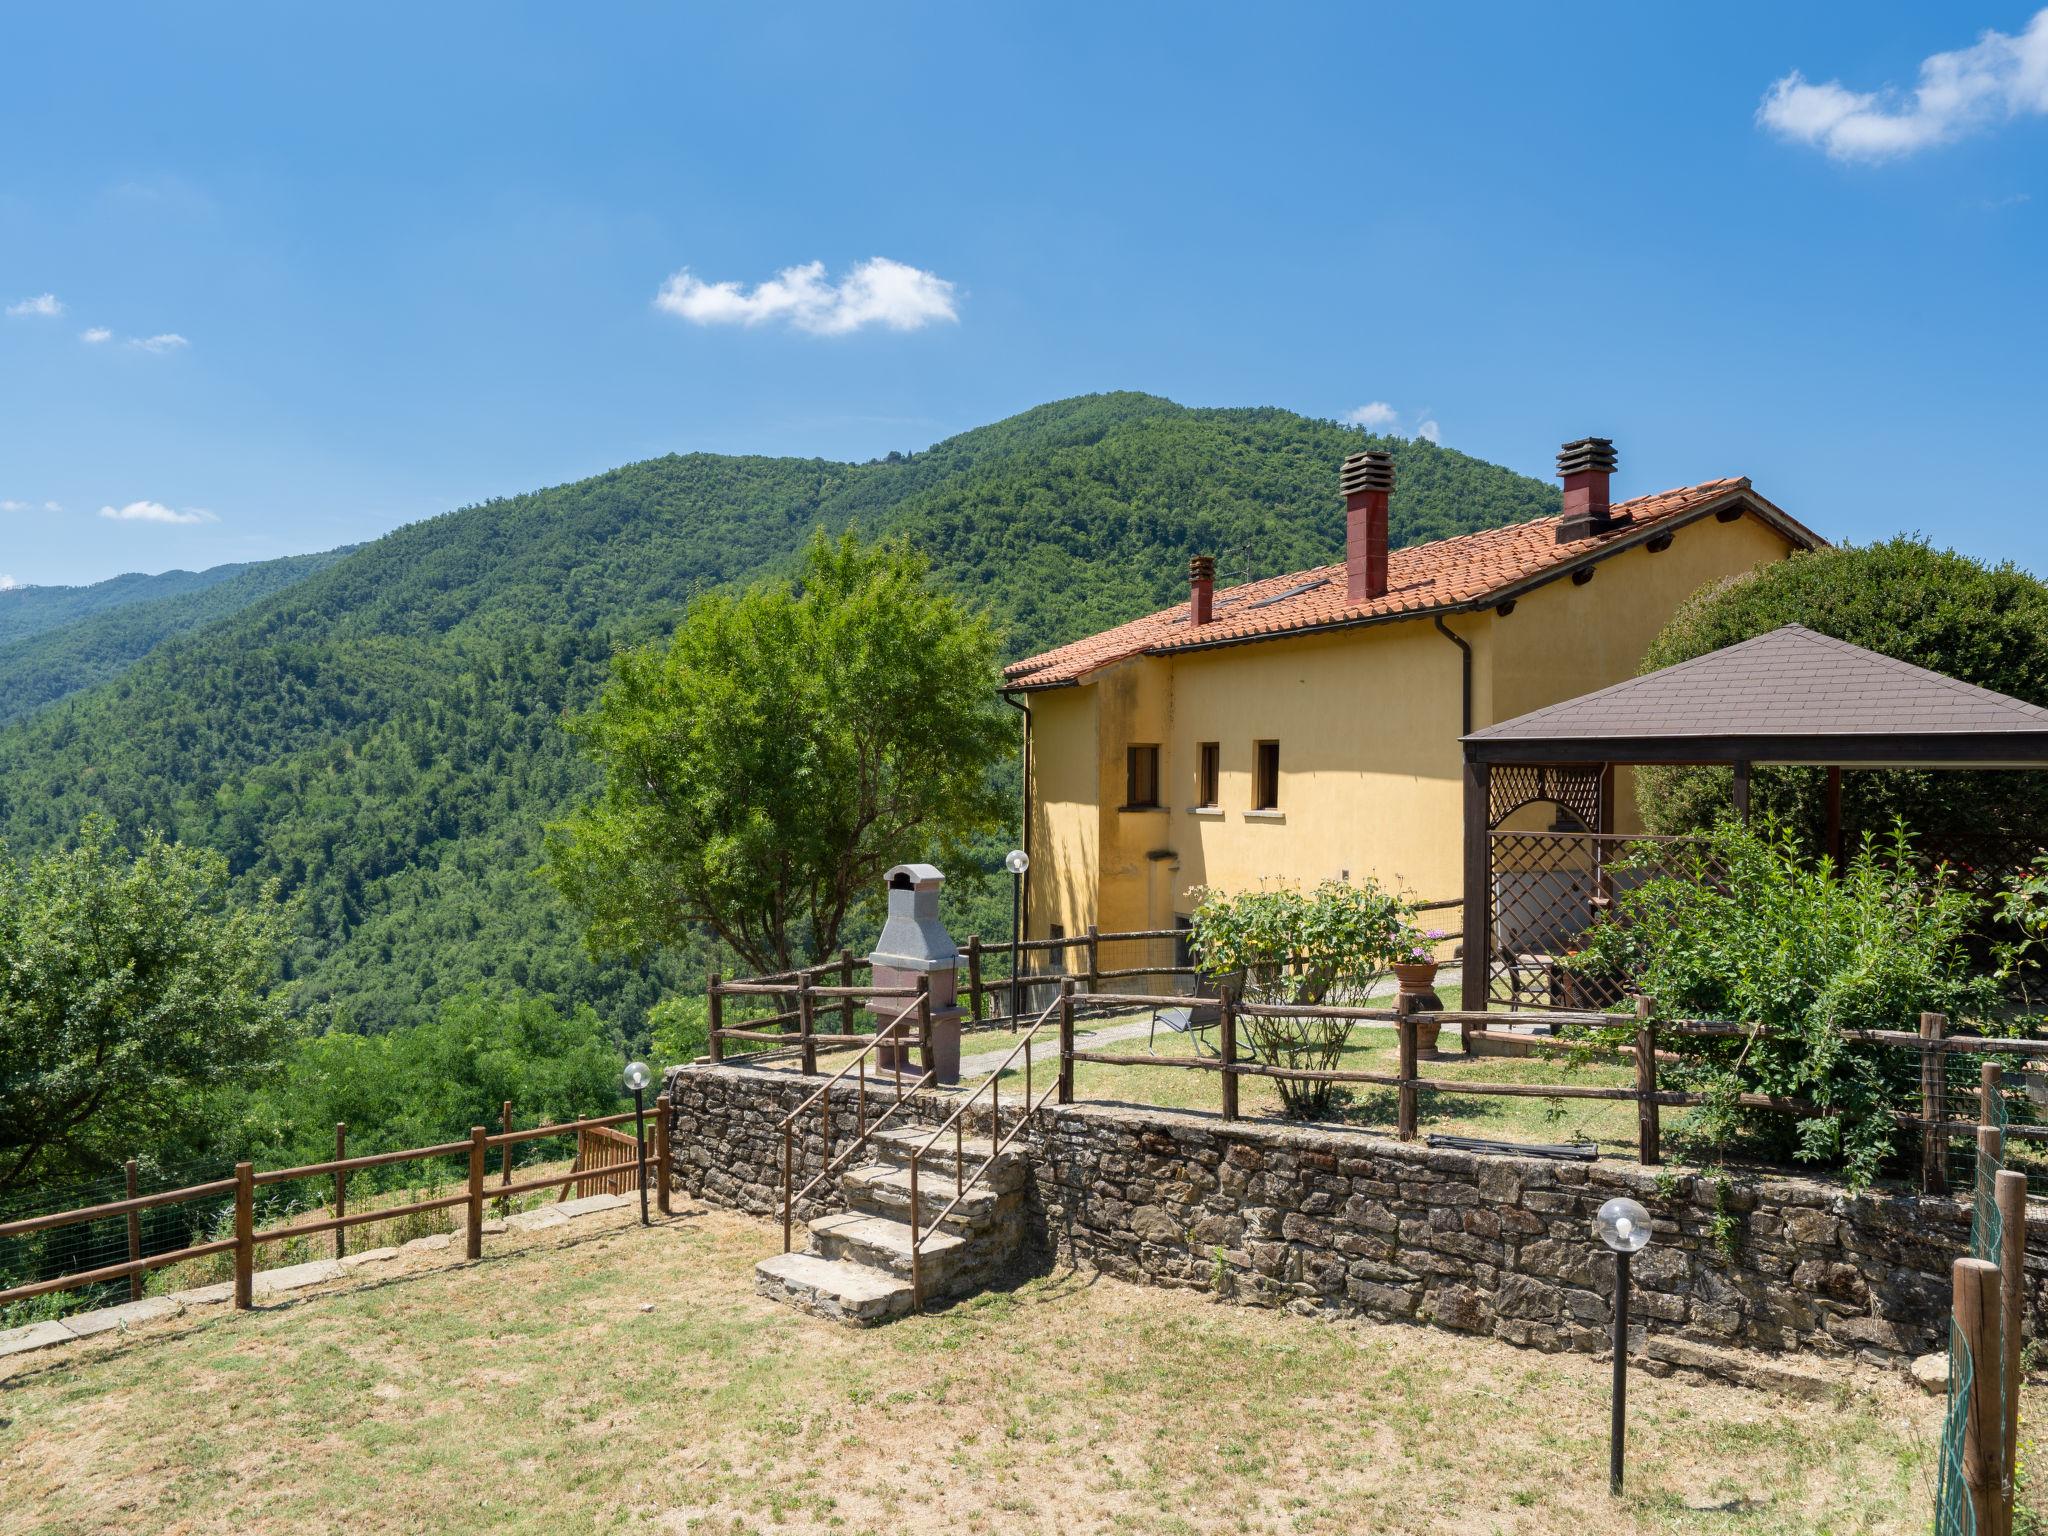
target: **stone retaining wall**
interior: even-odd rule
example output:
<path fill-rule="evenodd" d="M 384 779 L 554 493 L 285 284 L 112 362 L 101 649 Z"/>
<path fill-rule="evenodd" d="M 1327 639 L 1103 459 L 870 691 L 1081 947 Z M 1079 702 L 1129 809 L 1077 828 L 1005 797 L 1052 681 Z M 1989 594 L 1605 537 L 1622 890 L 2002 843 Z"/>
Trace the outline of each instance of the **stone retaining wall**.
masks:
<path fill-rule="evenodd" d="M 1767 1175 L 1723 1185 L 1680 1173 L 1437 1150 L 1368 1133 L 1101 1105 L 1048 1108 L 1031 1136 L 1031 1215 L 1060 1259 L 1140 1283 L 1214 1290 L 1251 1304 L 1424 1322 L 1546 1350 L 1606 1348 L 1614 1259 L 1591 1234 L 1592 1215 L 1606 1198 L 1625 1192 L 1652 1211 L 1655 1239 L 1633 1262 L 1634 1312 L 1657 1338 L 1706 1346 L 1851 1357 L 1891 1367 L 1946 1346 L 1951 1264 L 1969 1242 L 1968 1202 L 1871 1193 L 1852 1198 L 1831 1182 Z M 756 1070 L 696 1067 L 673 1073 L 676 1173 L 702 1198 L 764 1214 L 778 1213 L 781 1143 L 772 1126 L 815 1085 Z M 2048 1301 L 2048 1209 L 2037 1204 L 2028 1264 L 2032 1305 Z M 930 1094 L 916 1114 L 935 1122 L 958 1100 Z M 803 1154 L 820 1167 L 823 1141 L 813 1128 Z M 851 1106 L 836 1115 L 835 1137 L 852 1135 Z"/>
<path fill-rule="evenodd" d="M 676 1181 L 691 1194 L 706 1201 L 758 1215 L 781 1216 L 783 1141 L 779 1123 L 820 1088 L 825 1079 L 763 1068 L 699 1066 L 670 1070 L 663 1085 L 672 1102 L 671 1163 Z M 816 1109 L 804 1116 L 792 1148 L 793 1188 L 801 1188 L 825 1165 L 826 1151 L 823 1114 Z M 950 1114 L 957 1100 L 947 1093 L 910 1094 L 888 1125 L 936 1124 Z M 859 1132 L 858 1088 L 850 1084 L 832 1094 L 832 1146 L 836 1152 L 852 1144 Z M 824 1183 L 796 1210 L 799 1221 L 845 1208 L 836 1180 Z M 870 1079 L 867 1120 L 871 1125 L 894 1102 L 895 1093 Z"/>

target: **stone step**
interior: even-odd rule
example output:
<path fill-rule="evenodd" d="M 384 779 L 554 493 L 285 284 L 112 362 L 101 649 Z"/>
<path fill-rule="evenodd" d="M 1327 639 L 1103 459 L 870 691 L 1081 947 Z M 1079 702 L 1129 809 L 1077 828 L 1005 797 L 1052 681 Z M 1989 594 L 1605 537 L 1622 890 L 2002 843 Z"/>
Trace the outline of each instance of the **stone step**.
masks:
<path fill-rule="evenodd" d="M 806 1253 L 788 1253 L 760 1261 L 756 1267 L 756 1292 L 773 1299 L 788 1302 L 816 1315 L 857 1327 L 866 1327 L 908 1312 L 913 1302 L 910 1282 L 863 1264 Z"/>
<path fill-rule="evenodd" d="M 988 1138 L 968 1137 L 959 1146 L 959 1159 L 970 1176 L 994 1160 L 984 1184 L 1002 1194 L 1021 1188 L 1027 1176 L 1026 1164 L 1014 1148 L 997 1156 L 992 1142 Z M 922 1147 L 930 1135 L 930 1129 L 888 1127 L 873 1134 L 868 1145 L 872 1159 L 906 1168 L 912 1150 Z M 940 1173 L 950 1180 L 956 1165 L 955 1138 L 948 1132 L 920 1158 L 921 1184 L 925 1174 Z"/>
<path fill-rule="evenodd" d="M 808 1224 L 813 1248 L 825 1258 L 849 1260 L 907 1280 L 912 1270 L 911 1229 L 907 1222 L 884 1216 L 850 1212 L 817 1218 Z M 946 1287 L 971 1255 L 968 1239 L 940 1229 L 926 1234 L 919 1255 L 926 1294 L 935 1294 Z"/>
<path fill-rule="evenodd" d="M 842 1175 L 841 1188 L 852 1210 L 908 1222 L 910 1212 L 910 1178 L 908 1169 L 889 1163 L 871 1163 L 850 1168 Z M 984 1183 L 970 1188 L 952 1213 L 943 1220 L 944 1230 L 970 1236 L 996 1218 L 1007 1196 Z M 956 1188 L 952 1173 L 921 1169 L 919 1184 L 919 1219 L 927 1226 L 955 1200 Z"/>

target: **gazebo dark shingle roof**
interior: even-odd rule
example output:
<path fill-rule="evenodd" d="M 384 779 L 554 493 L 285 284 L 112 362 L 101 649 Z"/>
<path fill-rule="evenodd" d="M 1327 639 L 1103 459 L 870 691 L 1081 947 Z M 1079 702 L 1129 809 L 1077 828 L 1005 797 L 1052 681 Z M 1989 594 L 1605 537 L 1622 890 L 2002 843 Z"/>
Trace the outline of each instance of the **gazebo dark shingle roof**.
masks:
<path fill-rule="evenodd" d="M 1469 757 L 1494 761 L 1564 760 L 1591 757 L 1612 761 L 1934 762 L 2039 766 L 2048 758 L 2048 710 L 1792 624 L 1711 653 L 1472 733 L 1465 738 Z"/>

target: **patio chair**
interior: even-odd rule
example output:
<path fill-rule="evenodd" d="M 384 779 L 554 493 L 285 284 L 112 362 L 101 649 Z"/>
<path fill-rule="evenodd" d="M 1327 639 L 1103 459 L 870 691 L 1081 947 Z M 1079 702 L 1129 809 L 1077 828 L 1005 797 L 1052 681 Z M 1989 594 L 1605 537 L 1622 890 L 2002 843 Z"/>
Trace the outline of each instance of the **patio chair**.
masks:
<path fill-rule="evenodd" d="M 1221 1020 L 1221 998 L 1223 988 L 1241 993 L 1245 974 L 1240 971 L 1217 977 L 1204 972 L 1198 976 L 1195 990 L 1188 1004 L 1183 1006 L 1152 1009 L 1148 1038 L 1148 1052 L 1155 1046 L 1157 1029 L 1163 1024 L 1171 1033 L 1189 1035 L 1198 1053 L 1207 1048 L 1211 1054 L 1218 1054 L 1216 1048 L 1207 1046 L 1203 1037 L 1206 1031 L 1217 1027 Z"/>

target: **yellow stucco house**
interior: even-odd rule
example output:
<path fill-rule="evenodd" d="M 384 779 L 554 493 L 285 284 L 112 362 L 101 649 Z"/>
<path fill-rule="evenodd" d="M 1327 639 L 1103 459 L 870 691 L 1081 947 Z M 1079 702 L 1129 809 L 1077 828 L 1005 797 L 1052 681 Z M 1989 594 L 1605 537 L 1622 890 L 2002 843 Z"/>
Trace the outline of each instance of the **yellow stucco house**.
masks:
<path fill-rule="evenodd" d="M 1631 677 L 1655 636 L 1690 592 L 1822 541 L 1737 478 L 1611 503 L 1612 443 L 1585 438 L 1558 456 L 1566 491 L 1560 516 L 1389 552 L 1386 523 L 1394 469 L 1385 453 L 1354 454 L 1341 469 L 1347 532 L 1344 563 L 1215 591 L 1212 560 L 1191 561 L 1189 602 L 1010 665 L 1004 691 L 1026 710 L 1027 936 L 1172 928 L 1189 911 L 1191 889 L 1370 877 L 1429 901 L 1461 891 L 1461 734 Z M 1627 782 L 1603 785 L 1606 830 L 1639 830 Z"/>

